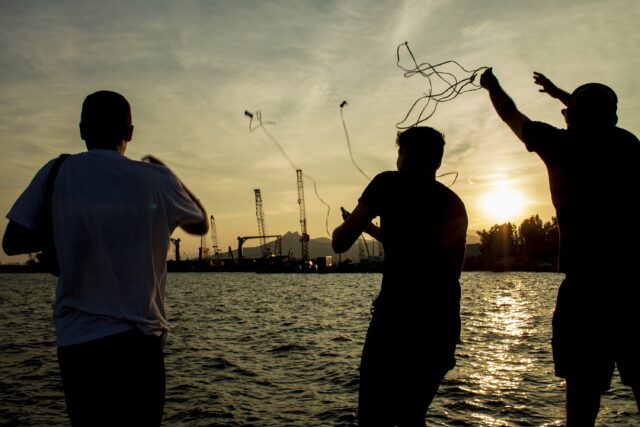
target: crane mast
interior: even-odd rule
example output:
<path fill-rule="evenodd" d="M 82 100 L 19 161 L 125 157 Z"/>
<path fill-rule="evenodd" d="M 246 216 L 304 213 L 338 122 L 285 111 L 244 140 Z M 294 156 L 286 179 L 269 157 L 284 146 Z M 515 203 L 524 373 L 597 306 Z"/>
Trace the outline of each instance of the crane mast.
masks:
<path fill-rule="evenodd" d="M 300 214 L 301 234 L 300 243 L 301 241 L 301 253 L 303 261 L 308 261 L 309 257 L 308 249 L 309 235 L 307 234 L 306 213 L 304 197 L 303 178 L 302 170 L 296 169 L 297 179 L 298 201 Z"/>
<path fill-rule="evenodd" d="M 178 262 L 181 260 L 180 257 L 180 241 L 182 241 L 178 238 L 179 239 L 170 238 L 171 243 L 173 243 L 175 248 L 175 261 Z"/>
<path fill-rule="evenodd" d="M 212 215 L 211 214 L 210 218 L 212 246 L 213 252 L 214 257 L 217 259 L 220 257 L 221 251 L 218 245 L 217 233 L 214 216 Z"/>
<path fill-rule="evenodd" d="M 268 257 L 270 253 L 270 249 L 267 244 L 265 226 L 263 207 L 261 193 L 260 189 L 254 189 L 255 196 L 256 212 L 257 219 L 258 225 L 258 234 L 260 237 L 260 241 L 263 257 Z"/>
<path fill-rule="evenodd" d="M 201 235 L 201 239 L 199 251 L 199 260 L 201 261 L 208 260 L 209 258 L 209 248 L 208 248 L 205 235 Z"/>

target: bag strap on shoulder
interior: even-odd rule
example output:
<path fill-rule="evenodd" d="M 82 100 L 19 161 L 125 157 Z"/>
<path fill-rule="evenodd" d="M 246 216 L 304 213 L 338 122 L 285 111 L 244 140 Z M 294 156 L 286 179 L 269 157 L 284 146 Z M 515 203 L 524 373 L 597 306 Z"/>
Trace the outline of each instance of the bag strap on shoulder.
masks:
<path fill-rule="evenodd" d="M 44 215 L 43 219 L 44 229 L 43 228 L 45 242 L 44 257 L 44 262 L 48 264 L 47 267 L 53 275 L 59 276 L 59 268 L 53 234 L 53 191 L 56 178 L 59 170 L 62 164 L 70 155 L 65 153 L 60 155 L 55 161 L 48 175 L 45 190 L 43 203 Z"/>

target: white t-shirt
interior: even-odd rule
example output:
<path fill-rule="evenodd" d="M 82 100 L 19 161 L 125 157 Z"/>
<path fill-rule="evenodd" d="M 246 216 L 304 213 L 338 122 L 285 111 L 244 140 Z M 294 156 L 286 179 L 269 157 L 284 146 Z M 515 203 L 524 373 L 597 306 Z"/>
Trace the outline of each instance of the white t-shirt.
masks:
<path fill-rule="evenodd" d="M 95 149 L 69 157 L 62 165 L 56 179 L 53 198 L 53 216 L 54 236 L 60 271 L 53 310 L 58 346 L 66 346 L 89 341 L 138 327 L 143 333 L 160 336 L 168 330 L 165 308 L 166 260 L 171 234 L 178 225 L 203 221 L 203 214 L 173 174 L 165 167 L 132 160 L 115 151 Z M 41 229 L 43 201 L 48 174 L 54 159 L 41 169 L 7 215 L 8 219 L 33 230 Z"/>

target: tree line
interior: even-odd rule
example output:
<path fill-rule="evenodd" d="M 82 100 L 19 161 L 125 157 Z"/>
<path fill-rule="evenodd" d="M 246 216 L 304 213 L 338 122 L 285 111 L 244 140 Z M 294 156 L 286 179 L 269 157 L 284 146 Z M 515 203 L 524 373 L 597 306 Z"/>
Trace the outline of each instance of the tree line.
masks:
<path fill-rule="evenodd" d="M 525 219 L 518 227 L 513 223 L 495 224 L 488 230 L 476 231 L 480 238 L 480 244 L 468 245 L 464 268 L 466 270 L 511 271 L 557 271 L 557 262 L 559 242 L 559 236 L 557 218 L 552 216 L 551 221 L 545 222 L 537 214 Z"/>

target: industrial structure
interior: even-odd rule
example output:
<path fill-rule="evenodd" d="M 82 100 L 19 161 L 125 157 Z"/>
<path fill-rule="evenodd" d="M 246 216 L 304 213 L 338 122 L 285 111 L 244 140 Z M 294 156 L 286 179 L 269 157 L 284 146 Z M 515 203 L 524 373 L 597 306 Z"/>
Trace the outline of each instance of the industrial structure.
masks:
<path fill-rule="evenodd" d="M 220 259 L 221 257 L 221 251 L 218 245 L 217 231 L 214 217 L 212 214 L 210 217 L 210 224 L 212 244 L 213 255 L 215 259 Z"/>
<path fill-rule="evenodd" d="M 207 235 L 201 235 L 201 243 L 200 243 L 198 259 L 200 261 L 205 261 L 209 260 L 210 256 L 209 255 L 209 249 L 207 245 L 206 236 Z"/>
<path fill-rule="evenodd" d="M 175 260 L 176 262 L 180 262 L 180 241 L 181 241 L 178 237 L 178 239 L 171 238 L 170 240 L 173 245 L 174 245 L 175 251 Z"/>
<path fill-rule="evenodd" d="M 263 207 L 261 193 L 260 189 L 254 189 L 255 196 L 256 214 L 258 226 L 258 235 L 259 235 L 262 252 L 264 258 L 268 257 L 271 253 L 269 245 L 267 244 L 266 235 Z M 239 259 L 241 254 L 238 254 Z"/>
<path fill-rule="evenodd" d="M 301 241 L 301 257 L 303 262 L 307 262 L 309 259 L 309 251 L 308 247 L 309 239 L 309 235 L 307 234 L 306 213 L 304 196 L 303 179 L 302 169 L 297 169 L 296 172 L 297 176 L 297 180 L 298 200 L 300 216 L 301 234 L 300 243 Z"/>
<path fill-rule="evenodd" d="M 243 252 L 243 245 L 246 240 L 255 239 L 260 239 L 261 242 L 266 240 L 268 238 L 276 238 L 275 245 L 275 255 L 279 257 L 281 254 L 281 235 L 260 235 L 256 236 L 247 236 L 237 237 L 238 241 L 237 258 L 240 263 L 244 259 Z M 263 243 L 262 248 L 265 248 Z M 264 249 L 263 250 L 263 256 L 264 254 Z"/>

